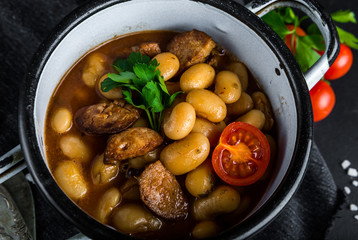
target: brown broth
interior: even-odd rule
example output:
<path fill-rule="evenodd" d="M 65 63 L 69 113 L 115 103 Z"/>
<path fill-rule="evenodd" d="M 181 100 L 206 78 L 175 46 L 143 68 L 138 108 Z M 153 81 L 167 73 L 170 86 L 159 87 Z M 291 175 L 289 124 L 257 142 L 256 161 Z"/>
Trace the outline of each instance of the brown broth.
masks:
<path fill-rule="evenodd" d="M 81 74 L 87 58 L 90 53 L 98 52 L 107 55 L 111 64 L 117 57 L 128 57 L 123 55 L 123 49 L 149 41 L 158 42 L 162 50 L 165 50 L 166 43 L 177 33 L 169 31 L 146 31 L 115 38 L 99 46 L 86 54 L 86 55 L 76 62 L 63 78 L 55 91 L 50 101 L 47 113 L 45 129 L 45 140 L 48 163 L 51 172 L 54 172 L 59 162 L 68 159 L 61 151 L 59 147 L 59 139 L 63 134 L 56 133 L 52 128 L 50 118 L 55 110 L 60 107 L 64 107 L 70 110 L 74 115 L 79 108 L 104 101 L 104 98 L 92 88 L 86 86 L 81 79 Z M 91 216 L 95 216 L 95 210 L 101 195 L 107 190 L 115 185 L 118 189 L 125 179 L 121 176 L 118 176 L 108 184 L 100 185 L 95 185 L 92 183 L 91 170 L 93 159 L 104 152 L 106 142 L 108 137 L 88 136 L 82 133 L 73 125 L 66 134 L 74 134 L 81 137 L 82 141 L 91 148 L 91 161 L 82 164 L 82 170 L 86 181 L 88 185 L 88 191 L 84 197 L 77 201 L 75 201 L 78 206 Z M 239 207 L 235 212 L 220 217 L 216 219 L 217 224 L 224 230 L 239 223 L 248 216 L 258 203 L 266 191 L 270 177 L 265 180 L 260 180 L 254 184 L 246 187 L 237 187 L 236 189 L 240 192 L 241 198 L 241 202 Z M 160 218 L 163 223 L 161 230 L 154 232 L 135 234 L 134 235 L 142 238 L 161 239 L 189 239 L 195 223 L 195 221 L 190 213 L 188 217 L 185 221 L 170 221 Z M 250 75 L 250 80 L 249 92 L 259 89 L 258 88 L 251 74 Z M 186 191 L 185 186 L 181 184 L 183 190 L 190 199 L 191 203 L 195 199 Z M 184 177 L 180 175 L 179 180 L 180 184 L 184 182 Z M 114 72 L 109 65 L 107 72 Z M 230 60 L 230 59 L 223 60 L 223 65 Z M 218 66 L 217 71 L 224 67 Z M 107 224 L 111 225 L 110 220 Z M 121 204 L 126 203 L 122 201 Z"/>

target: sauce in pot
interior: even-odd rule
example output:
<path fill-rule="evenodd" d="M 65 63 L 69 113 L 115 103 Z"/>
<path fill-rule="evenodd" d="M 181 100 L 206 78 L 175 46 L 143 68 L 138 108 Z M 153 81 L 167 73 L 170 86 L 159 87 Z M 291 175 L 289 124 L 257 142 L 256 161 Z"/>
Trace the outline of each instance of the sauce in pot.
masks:
<path fill-rule="evenodd" d="M 265 96 L 244 64 L 217 44 L 200 51 L 205 57 L 198 62 L 193 58 L 185 64 L 179 55 L 180 66 L 175 67 L 175 74 L 164 80 L 170 93 L 185 89 L 184 93 L 178 95 L 172 106 L 164 111 L 162 125 L 158 134 L 153 130 L 143 133 L 144 129 L 150 128 L 146 113 L 141 110 L 131 110 L 117 87 L 118 95 L 102 95 L 99 82 L 106 73 L 117 73 L 113 65 L 116 59 L 125 59 L 134 51 L 153 57 L 158 56 L 158 52 L 177 52 L 172 39 L 179 33 L 170 31 L 145 31 L 118 37 L 103 44 L 92 50 L 76 62 L 63 78 L 53 94 L 48 108 L 45 129 L 45 137 L 46 151 L 49 167 L 57 182 L 67 195 L 84 211 L 99 221 L 113 227 L 122 232 L 142 238 L 157 239 L 182 239 L 199 238 L 218 233 L 241 222 L 251 213 L 265 193 L 271 178 L 271 169 L 274 168 L 275 159 L 271 157 L 270 165 L 261 179 L 249 186 L 231 186 L 220 179 L 212 169 L 210 158 L 213 151 L 225 126 L 241 117 L 254 108 L 265 116 L 262 132 L 268 136 L 271 147 L 271 155 L 275 153 L 273 118 L 267 118 L 268 114 L 273 114 L 269 103 L 263 106 L 260 97 Z M 94 110 L 100 117 L 106 112 L 105 118 L 113 117 L 112 107 L 128 110 L 137 121 L 130 119 L 128 125 L 113 133 L 88 132 L 85 127 L 78 127 L 80 116 L 82 125 L 83 112 L 92 104 L 98 107 Z M 198 97 L 191 93 L 192 98 L 188 97 L 196 80 L 187 69 L 203 63 L 194 72 L 202 71 L 201 79 L 206 79 L 199 88 L 215 98 L 221 98 L 226 109 L 223 117 L 210 119 L 195 106 Z M 195 205 L 204 210 L 212 203 L 198 200 L 208 199 L 221 191 L 226 193 L 231 191 L 238 204 L 225 213 L 215 212 L 206 217 L 195 213 Z M 170 157 L 174 155 L 169 149 L 181 149 L 186 142 L 190 145 L 199 145 L 196 149 L 203 160 L 198 164 L 183 170 L 178 168 L 177 163 L 172 164 Z M 215 77 L 220 72 L 225 70 L 238 76 L 240 86 L 232 100 L 231 95 L 225 95 L 226 85 L 219 92 Z M 175 195 L 177 204 L 169 203 L 162 199 L 158 203 L 151 191 L 160 191 L 150 188 L 160 180 L 166 181 L 173 178 L 174 185 L 167 188 L 161 192 Z M 136 153 L 143 142 L 136 139 L 128 140 L 131 134 L 125 135 L 126 131 L 134 128 L 132 124 L 140 130 L 149 143 L 144 145 L 150 150 L 119 160 L 118 155 L 127 154 L 131 146 Z M 175 205 L 172 210 L 162 209 L 163 204 Z M 133 222 L 139 219 L 146 223 L 137 225 Z M 117 153 L 120 144 L 124 153 Z M 115 122 L 122 121 L 124 115 L 120 116 Z M 110 160 L 109 154 L 115 155 L 114 160 Z M 187 55 L 197 50 L 189 49 Z M 203 178 L 208 178 L 210 183 L 204 182 Z M 177 128 L 182 132 L 176 134 Z M 189 186 L 193 180 L 194 187 Z M 134 142 L 139 145 L 130 146 Z M 122 218 L 128 219 L 123 223 Z M 152 148 L 147 146 L 152 143 Z M 182 79 L 186 73 L 186 79 Z M 160 141 L 156 134 L 160 135 Z M 168 197 L 169 201 L 174 198 Z M 181 201 L 182 206 L 178 209 Z"/>

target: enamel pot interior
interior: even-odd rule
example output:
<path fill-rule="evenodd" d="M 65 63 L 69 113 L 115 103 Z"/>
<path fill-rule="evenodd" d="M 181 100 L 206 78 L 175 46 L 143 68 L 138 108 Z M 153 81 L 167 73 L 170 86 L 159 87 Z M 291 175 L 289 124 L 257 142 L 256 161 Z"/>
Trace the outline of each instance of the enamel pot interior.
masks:
<path fill-rule="evenodd" d="M 261 229 L 278 214 L 295 192 L 303 176 L 307 163 L 312 137 L 312 114 L 307 86 L 295 60 L 283 43 L 259 18 L 242 6 L 229 1 L 218 1 L 160 0 L 120 1 L 95 1 L 82 7 L 63 21 L 36 55 L 25 83 L 26 87 L 21 95 L 20 122 L 21 142 L 29 168 L 37 185 L 46 198 L 66 217 L 74 223 L 79 229 L 90 237 L 111 239 L 119 236 L 125 237 L 118 232 L 99 223 L 78 208 L 61 190 L 56 184 L 47 166 L 44 141 L 44 126 L 47 107 L 51 97 L 62 77 L 73 64 L 90 49 L 116 36 L 144 30 L 169 30 L 182 31 L 197 29 L 205 32 L 221 45 L 232 52 L 245 63 L 266 93 L 272 104 L 276 121 L 279 151 L 278 156 L 278 164 L 268 190 L 254 212 L 244 221 L 237 226 L 223 233 L 221 237 L 228 238 L 236 237 L 245 238 Z"/>

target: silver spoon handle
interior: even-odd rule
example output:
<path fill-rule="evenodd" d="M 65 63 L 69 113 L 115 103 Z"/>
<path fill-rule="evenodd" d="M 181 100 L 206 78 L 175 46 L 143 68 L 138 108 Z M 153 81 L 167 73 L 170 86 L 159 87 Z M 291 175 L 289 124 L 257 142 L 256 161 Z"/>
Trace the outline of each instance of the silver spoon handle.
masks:
<path fill-rule="evenodd" d="M 0 184 L 4 182 L 26 168 L 26 163 L 25 163 L 23 154 L 21 148 L 20 144 L 5 154 L 0 157 Z"/>

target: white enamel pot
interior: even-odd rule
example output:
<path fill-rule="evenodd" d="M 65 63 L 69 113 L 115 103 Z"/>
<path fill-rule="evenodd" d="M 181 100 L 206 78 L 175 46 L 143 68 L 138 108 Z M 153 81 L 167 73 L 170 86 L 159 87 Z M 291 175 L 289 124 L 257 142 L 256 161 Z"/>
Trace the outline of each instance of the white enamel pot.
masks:
<path fill-rule="evenodd" d="M 119 35 L 145 30 L 171 30 L 182 31 L 196 29 L 206 32 L 217 42 L 240 58 L 248 67 L 268 96 L 272 104 L 278 129 L 278 167 L 274 169 L 274 177 L 271 181 L 268 189 L 253 213 L 242 222 L 218 235 L 223 239 L 245 239 L 261 230 L 282 210 L 298 188 L 306 170 L 312 142 L 313 122 L 309 90 L 324 74 L 333 62 L 339 51 L 339 41 L 334 24 L 328 14 L 313 0 L 263 1 L 253 1 L 245 7 L 232 1 L 206 0 L 193 1 L 189 0 L 102 0 L 91 2 L 81 7 L 62 21 L 37 52 L 31 65 L 20 96 L 20 140 L 28 167 L 38 188 L 54 207 L 88 236 L 95 239 L 134 239 L 98 222 L 81 210 L 69 199 L 57 185 L 51 174 L 47 165 L 44 142 L 44 124 L 47 107 L 52 94 L 64 74 L 82 55 L 99 44 Z M 316 64 L 303 75 L 293 56 L 283 42 L 259 17 L 279 6 L 289 6 L 301 9 L 317 24 L 325 39 L 326 51 Z"/>

